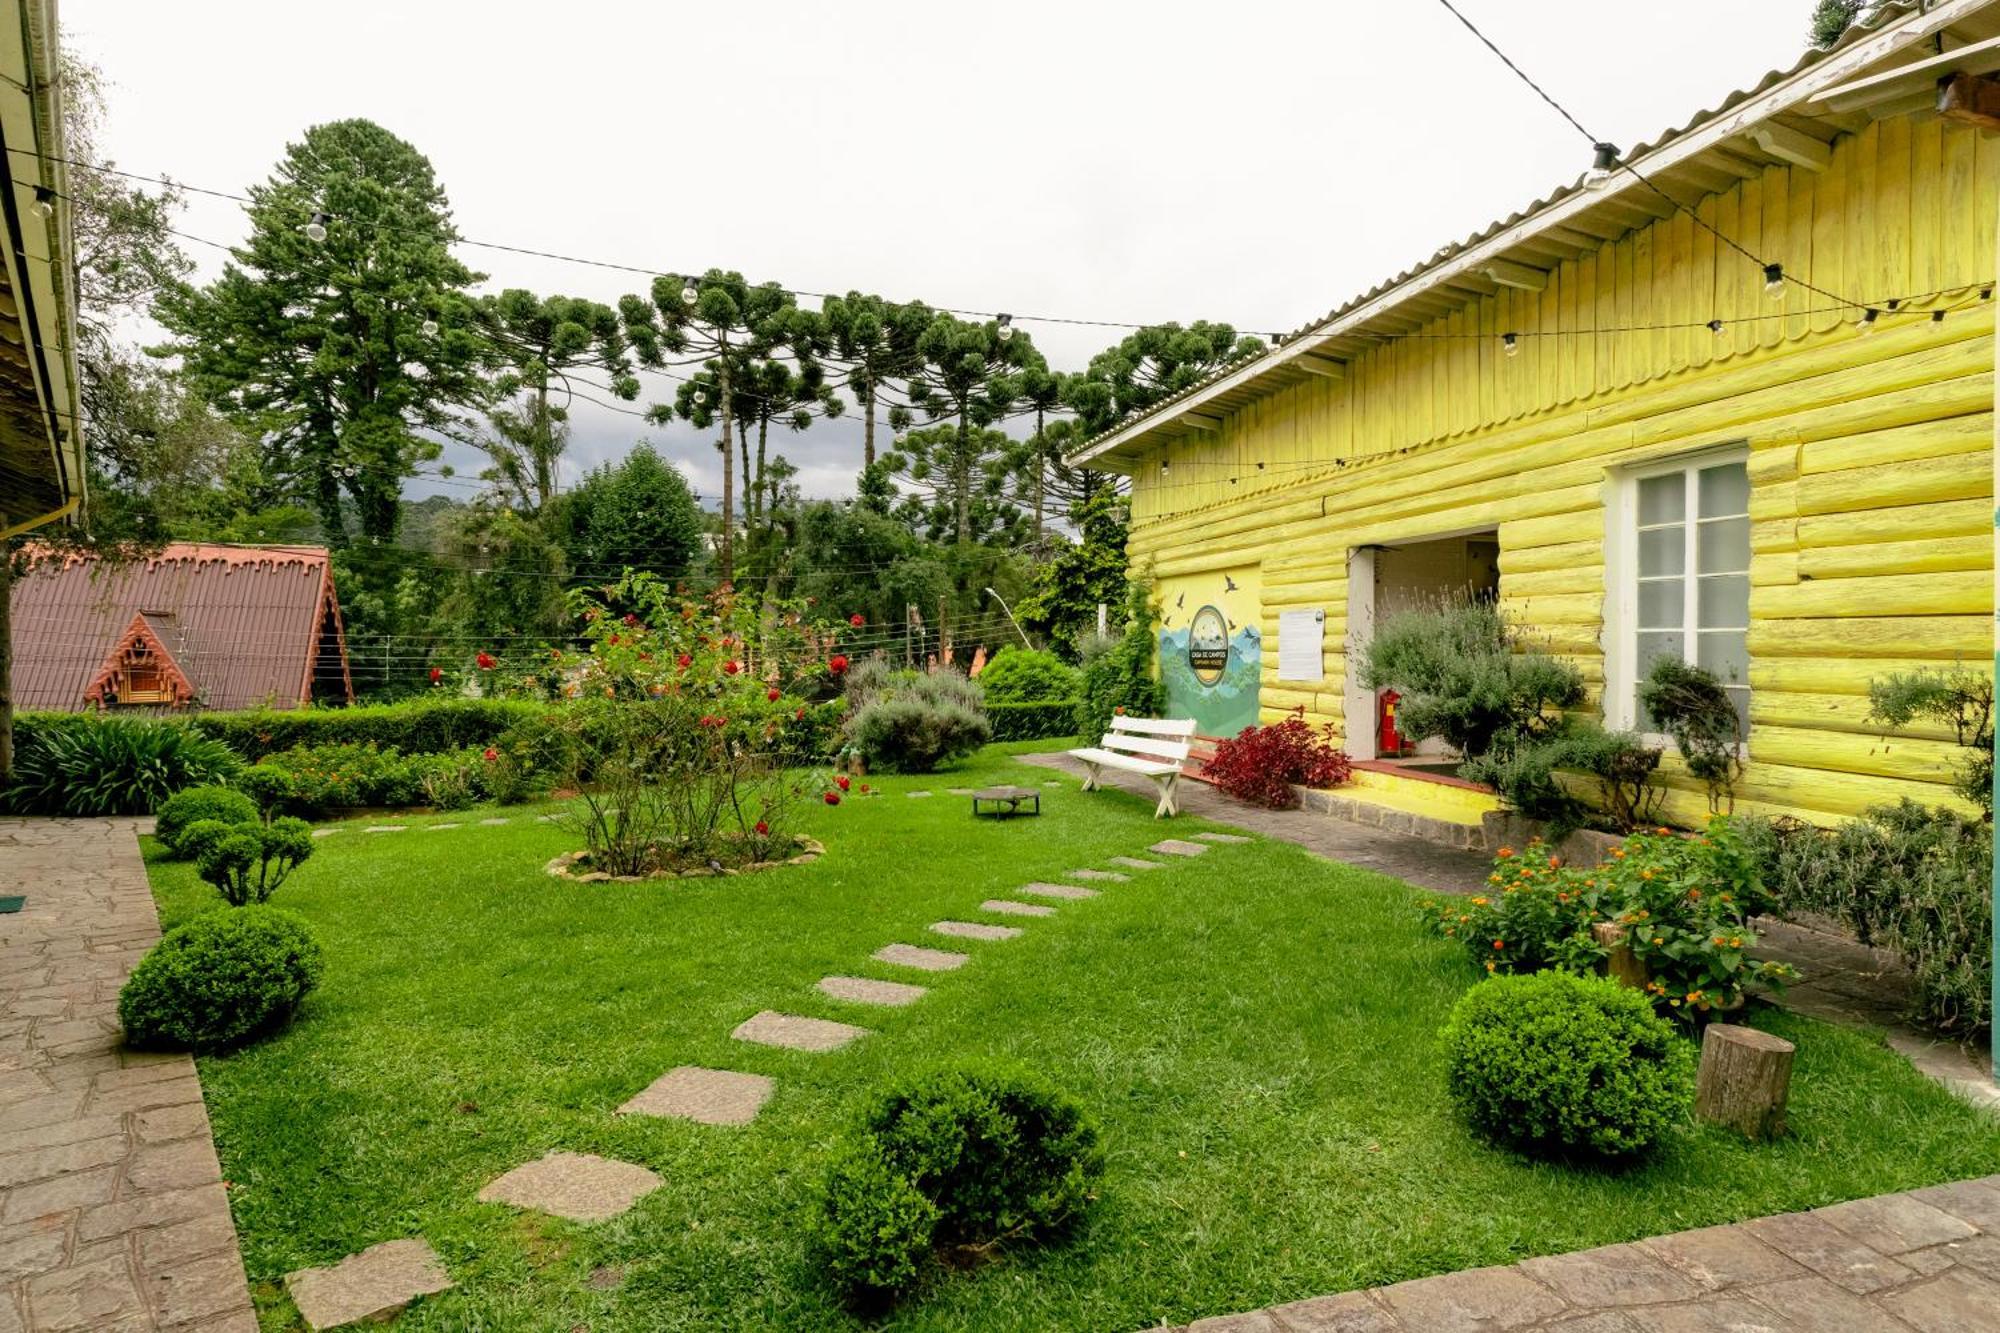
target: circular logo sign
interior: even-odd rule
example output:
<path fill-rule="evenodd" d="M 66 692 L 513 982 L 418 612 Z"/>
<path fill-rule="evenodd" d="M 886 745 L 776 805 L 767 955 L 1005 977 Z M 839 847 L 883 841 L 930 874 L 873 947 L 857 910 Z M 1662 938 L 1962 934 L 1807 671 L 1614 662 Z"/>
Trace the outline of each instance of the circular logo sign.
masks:
<path fill-rule="evenodd" d="M 1190 624 L 1187 656 L 1192 671 L 1202 684 L 1212 686 L 1221 680 L 1228 666 L 1230 653 L 1228 623 L 1222 612 L 1213 606 L 1205 606 L 1196 612 Z"/>

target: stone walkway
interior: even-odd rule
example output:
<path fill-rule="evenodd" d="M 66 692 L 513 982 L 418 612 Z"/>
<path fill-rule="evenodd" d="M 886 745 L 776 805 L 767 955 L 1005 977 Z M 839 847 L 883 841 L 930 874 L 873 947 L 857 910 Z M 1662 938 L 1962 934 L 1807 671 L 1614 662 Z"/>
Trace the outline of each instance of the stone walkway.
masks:
<path fill-rule="evenodd" d="M 210 1333 L 254 1333 L 257 1329 L 194 1063 L 187 1055 L 147 1055 L 124 1049 L 116 1016 L 117 993 L 134 963 L 160 937 L 158 918 L 130 819 L 32 820 L 0 819 L 0 895 L 26 894 L 22 912 L 0 916 L 0 1333 L 155 1329 Z"/>
<path fill-rule="evenodd" d="M 1972 1333 L 2000 1329 L 2000 1175 L 1601 1248 L 1461 1272 L 1196 1321 L 1185 1333 L 1498 1333 L 1503 1330 L 1564 1330 L 1568 1333 Z"/>
<path fill-rule="evenodd" d="M 1881 1029 L 1888 1044 L 1921 1071 L 1973 1103 L 2000 1109 L 2000 1088 L 1995 1085 L 1990 1049 L 1941 1040 L 1912 1028 L 1901 1017 L 1908 1000 L 1909 974 L 1893 956 L 1858 944 L 1845 936 L 1793 922 L 1760 917 L 1756 923 L 1764 943 L 1758 955 L 1795 965 L 1805 981 L 1788 989 L 1782 1002 L 1797 1012 L 1836 1023 Z M 1434 892 L 1469 894 L 1485 888 L 1491 860 L 1483 853 L 1460 850 L 1302 810 L 1274 811 L 1236 801 L 1204 783 L 1186 782 L 1178 790 L 1183 813 L 1242 827 L 1301 847 L 1332 860 L 1376 870 Z M 1082 775 L 1082 766 L 1063 754 L 1020 755 L 1022 762 Z M 1151 800 L 1151 782 L 1128 775 L 1107 772 L 1100 781 Z"/>

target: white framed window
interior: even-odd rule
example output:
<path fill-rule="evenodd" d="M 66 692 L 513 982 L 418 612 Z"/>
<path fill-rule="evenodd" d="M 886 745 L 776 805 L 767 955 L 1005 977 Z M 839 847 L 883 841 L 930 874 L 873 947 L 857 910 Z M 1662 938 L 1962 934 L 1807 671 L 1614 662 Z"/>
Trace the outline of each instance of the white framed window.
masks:
<path fill-rule="evenodd" d="M 1655 660 L 1668 655 L 1712 671 L 1735 701 L 1746 736 L 1749 724 L 1749 668 L 1750 532 L 1747 448 L 1736 447 L 1630 469 L 1616 479 L 1616 499 L 1608 516 L 1614 613 L 1608 643 L 1605 710 L 1608 724 L 1651 734 L 1658 730 L 1639 702 L 1638 690 Z"/>

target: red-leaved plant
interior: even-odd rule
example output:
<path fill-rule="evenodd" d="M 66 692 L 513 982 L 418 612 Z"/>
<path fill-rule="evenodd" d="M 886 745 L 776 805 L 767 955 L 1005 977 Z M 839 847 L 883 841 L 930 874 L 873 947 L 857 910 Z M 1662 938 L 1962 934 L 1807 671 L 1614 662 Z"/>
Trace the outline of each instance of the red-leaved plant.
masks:
<path fill-rule="evenodd" d="M 1351 765 L 1345 752 L 1334 745 L 1331 723 L 1315 729 L 1297 715 L 1274 725 L 1245 728 L 1237 737 L 1220 741 L 1204 772 L 1221 790 L 1238 799 L 1276 809 L 1292 809 L 1300 803 L 1293 784 L 1319 788 L 1332 787 L 1348 780 Z"/>

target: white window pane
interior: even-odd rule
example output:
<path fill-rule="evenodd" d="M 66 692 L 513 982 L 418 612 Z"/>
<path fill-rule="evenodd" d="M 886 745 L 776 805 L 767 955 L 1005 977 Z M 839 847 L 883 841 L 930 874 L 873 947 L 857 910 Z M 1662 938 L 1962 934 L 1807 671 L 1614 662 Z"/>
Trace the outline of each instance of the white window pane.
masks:
<path fill-rule="evenodd" d="M 1743 517 L 1700 522 L 1697 526 L 1697 564 L 1700 573 L 1746 572 L 1750 564 L 1750 519 Z"/>
<path fill-rule="evenodd" d="M 1725 685 L 1747 686 L 1748 680 L 1747 632 L 1742 631 L 1711 631 L 1698 634 L 1696 664 L 1712 673 Z"/>
<path fill-rule="evenodd" d="M 1641 630 L 1680 629 L 1685 625 L 1685 580 L 1681 578 L 1642 581 L 1638 584 L 1639 596 L 1639 613 L 1638 626 Z"/>
<path fill-rule="evenodd" d="M 1684 528 L 1675 527 L 1641 531 L 1638 535 L 1639 577 L 1681 574 L 1684 570 L 1685 560 Z"/>
<path fill-rule="evenodd" d="M 1679 521 L 1684 518 L 1686 482 L 1684 474 L 1672 474 L 1664 476 L 1644 478 L 1640 481 L 1638 492 L 1640 525 L 1648 525 Z"/>
<path fill-rule="evenodd" d="M 1721 575 L 1697 579 L 1697 601 L 1698 627 L 1706 630 L 1747 628 L 1749 621 L 1750 582 L 1747 575 Z"/>
<path fill-rule="evenodd" d="M 1704 517 L 1722 517 L 1747 514 L 1749 493 L 1746 463 L 1731 463 L 1703 469 L 1699 475 L 1699 516 Z"/>

